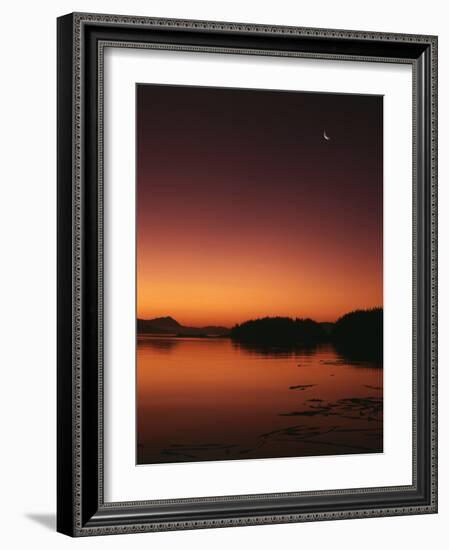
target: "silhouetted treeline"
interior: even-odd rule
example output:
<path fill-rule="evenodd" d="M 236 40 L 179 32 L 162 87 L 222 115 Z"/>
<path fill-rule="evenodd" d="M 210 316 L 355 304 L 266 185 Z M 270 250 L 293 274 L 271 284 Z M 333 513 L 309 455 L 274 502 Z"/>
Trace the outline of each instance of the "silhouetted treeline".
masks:
<path fill-rule="evenodd" d="M 231 338 L 238 341 L 271 344 L 301 344 L 308 345 L 323 342 L 327 339 L 326 332 L 320 324 L 310 319 L 293 319 L 286 317 L 267 317 L 259 319 L 246 321 L 233 327 L 230 333 Z"/>
<path fill-rule="evenodd" d="M 374 308 L 367 310 L 357 310 L 346 314 L 337 320 L 332 331 L 332 340 L 338 352 L 354 360 L 369 360 L 381 363 L 383 356 L 383 308 Z"/>
<path fill-rule="evenodd" d="M 287 317 L 268 317 L 252 320 L 234 326 L 230 332 L 231 339 L 244 347 L 249 347 L 257 350 L 266 349 L 268 353 L 273 353 L 273 348 L 278 348 L 283 351 L 293 350 L 298 347 L 312 347 L 325 342 L 332 342 L 339 353 L 349 359 L 356 361 L 371 361 L 381 364 L 383 355 L 383 308 L 374 308 L 367 310 L 357 310 L 346 314 L 333 323 L 319 323 L 311 319 L 294 319 Z"/>

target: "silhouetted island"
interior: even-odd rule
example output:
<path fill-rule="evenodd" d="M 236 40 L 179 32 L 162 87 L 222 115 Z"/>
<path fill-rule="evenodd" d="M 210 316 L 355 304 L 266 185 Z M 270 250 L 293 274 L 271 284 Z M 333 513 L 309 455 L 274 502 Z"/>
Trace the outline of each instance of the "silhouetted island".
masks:
<path fill-rule="evenodd" d="M 246 321 L 231 328 L 219 326 L 191 327 L 182 325 L 173 318 L 169 316 L 146 320 L 137 319 L 137 333 L 181 337 L 230 337 L 234 344 L 259 353 L 292 352 L 298 349 L 311 350 L 321 343 L 332 343 L 339 354 L 352 361 L 370 361 L 381 365 L 383 356 L 383 308 L 352 311 L 339 318 L 335 323 L 317 322 L 309 318 L 265 317 Z"/>
<path fill-rule="evenodd" d="M 235 325 L 230 332 L 230 336 L 233 340 L 252 342 L 262 342 L 270 344 L 284 344 L 288 343 L 305 344 L 316 344 L 327 340 L 327 334 L 323 327 L 318 323 L 310 319 L 294 319 L 287 317 L 266 317 L 260 319 L 250 320 L 243 323 Z"/>
<path fill-rule="evenodd" d="M 246 321 L 233 327 L 230 332 L 231 339 L 243 347 L 261 352 L 265 350 L 272 352 L 274 347 L 286 352 L 301 348 L 313 348 L 319 344 L 327 342 L 332 343 L 341 355 L 352 361 L 371 361 L 381 365 L 383 356 L 383 308 L 374 308 L 366 310 L 358 310 L 345 314 L 334 323 L 319 323 L 311 319 L 294 319 L 287 317 L 268 317 Z"/>
<path fill-rule="evenodd" d="M 366 310 L 359 310 L 353 311 L 344 315 L 336 321 L 332 330 L 331 337 L 337 351 L 342 355 L 354 360 L 370 360 L 378 363 L 382 363 L 383 355 L 383 308 L 373 308 Z"/>

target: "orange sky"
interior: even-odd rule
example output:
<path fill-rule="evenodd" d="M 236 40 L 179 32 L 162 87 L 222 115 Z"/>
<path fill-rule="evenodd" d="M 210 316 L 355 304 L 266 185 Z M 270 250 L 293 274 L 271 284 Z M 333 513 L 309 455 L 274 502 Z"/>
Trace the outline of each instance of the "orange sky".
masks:
<path fill-rule="evenodd" d="M 171 315 L 182 324 L 197 326 L 216 324 L 229 326 L 248 319 L 268 315 L 282 315 L 332 321 L 349 310 L 382 305 L 382 99 L 376 96 L 285 93 L 162 86 L 138 86 L 137 256 L 137 314 L 140 319 Z M 321 138 L 324 126 L 332 141 L 326 142 Z"/>

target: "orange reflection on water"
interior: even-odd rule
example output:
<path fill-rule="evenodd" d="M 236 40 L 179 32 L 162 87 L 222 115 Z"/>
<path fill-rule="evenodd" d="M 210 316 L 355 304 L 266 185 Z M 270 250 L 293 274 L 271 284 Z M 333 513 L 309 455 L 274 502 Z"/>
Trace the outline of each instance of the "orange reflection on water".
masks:
<path fill-rule="evenodd" d="M 139 464 L 150 463 L 360 453 L 382 451 L 382 388 L 383 370 L 376 365 L 367 363 L 352 363 L 337 354 L 330 345 L 308 350 L 265 350 L 244 348 L 227 339 L 139 336 L 137 346 L 137 460 Z"/>

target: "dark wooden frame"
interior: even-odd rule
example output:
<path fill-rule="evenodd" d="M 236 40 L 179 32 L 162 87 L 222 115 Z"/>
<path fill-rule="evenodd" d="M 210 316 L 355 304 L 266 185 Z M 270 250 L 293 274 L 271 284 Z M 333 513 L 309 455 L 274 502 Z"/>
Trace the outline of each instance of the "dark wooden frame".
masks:
<path fill-rule="evenodd" d="M 437 204 L 437 37 L 431 36 L 285 27 L 88 14 L 69 14 L 58 19 L 58 428 L 58 473 L 57 530 L 75 536 L 335 519 L 437 512 L 437 381 L 436 377 L 437 345 Z M 413 483 L 409 486 L 191 499 L 160 501 L 105 503 L 103 497 L 102 459 L 103 381 L 102 344 L 102 127 L 102 48 L 111 43 L 120 47 L 146 47 L 258 55 L 294 56 L 405 63 L 413 66 L 413 219 L 413 373 Z"/>

